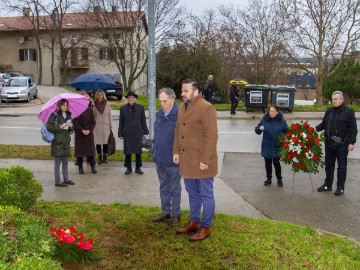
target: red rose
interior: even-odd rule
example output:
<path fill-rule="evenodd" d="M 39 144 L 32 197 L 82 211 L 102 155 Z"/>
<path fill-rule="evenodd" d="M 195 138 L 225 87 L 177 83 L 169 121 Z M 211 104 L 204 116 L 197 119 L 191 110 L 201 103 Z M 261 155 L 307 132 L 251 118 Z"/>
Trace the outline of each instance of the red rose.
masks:
<path fill-rule="evenodd" d="M 315 128 L 314 130 L 314 127 L 309 127 L 309 131 L 312 132 L 314 132 Z"/>
<path fill-rule="evenodd" d="M 307 137 L 308 139 L 312 139 L 313 137 L 312 133 L 311 135 L 310 133 Z"/>
<path fill-rule="evenodd" d="M 306 166 L 303 162 L 301 165 L 302 170 L 303 169 L 307 167 Z"/>
<path fill-rule="evenodd" d="M 298 133 L 299 137 L 303 132 L 301 131 L 299 131 Z"/>
<path fill-rule="evenodd" d="M 317 144 L 321 141 L 319 139 L 315 138 L 314 140 L 314 144 Z"/>
<path fill-rule="evenodd" d="M 284 143 L 284 147 L 287 148 L 288 148 L 289 143 L 285 141 Z"/>
<path fill-rule="evenodd" d="M 291 127 L 292 130 L 297 130 L 298 129 L 298 125 L 296 124 L 292 124 Z"/>
<path fill-rule="evenodd" d="M 63 233 L 58 239 L 59 242 L 69 243 L 73 243 L 76 240 L 74 236 L 69 234 Z"/>
<path fill-rule="evenodd" d="M 304 152 L 302 152 L 302 156 L 305 157 L 306 157 L 306 153 Z"/>
<path fill-rule="evenodd" d="M 296 163 L 295 166 L 297 168 L 301 167 L 300 166 L 299 163 Z"/>
<path fill-rule="evenodd" d="M 309 125 L 306 121 L 304 124 L 303 122 L 303 127 L 308 128 L 309 126 Z"/>
<path fill-rule="evenodd" d="M 299 145 L 302 146 L 303 146 L 303 142 L 300 142 Z"/>
<path fill-rule="evenodd" d="M 307 145 L 305 148 L 305 151 L 309 151 L 310 149 L 309 145 L 308 147 Z"/>
<path fill-rule="evenodd" d="M 296 143 L 298 140 L 298 139 L 295 135 L 292 139 L 292 141 Z"/>
<path fill-rule="evenodd" d="M 291 154 L 287 154 L 287 159 L 290 160 L 292 159 L 292 155 Z"/>
<path fill-rule="evenodd" d="M 288 133 L 287 132 L 285 136 L 288 138 L 289 138 L 293 135 L 289 132 Z"/>
<path fill-rule="evenodd" d="M 315 155 L 311 158 L 315 161 L 318 160 L 318 156 L 314 154 Z"/>
<path fill-rule="evenodd" d="M 85 250 L 89 250 L 93 248 L 93 245 L 89 242 L 83 241 L 81 241 L 77 243 L 77 246 L 82 249 Z"/>

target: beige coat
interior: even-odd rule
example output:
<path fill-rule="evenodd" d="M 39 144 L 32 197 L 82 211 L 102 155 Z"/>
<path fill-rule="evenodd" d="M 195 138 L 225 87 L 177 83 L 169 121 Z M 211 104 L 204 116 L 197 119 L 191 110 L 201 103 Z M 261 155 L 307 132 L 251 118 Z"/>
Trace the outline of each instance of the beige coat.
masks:
<path fill-rule="evenodd" d="M 107 144 L 110 133 L 110 129 L 112 129 L 112 121 L 111 108 L 109 102 L 107 102 L 104 111 L 102 115 L 99 111 L 98 111 L 96 107 L 93 108 L 94 110 L 95 119 L 96 123 L 94 131 L 94 134 L 95 144 Z"/>
<path fill-rule="evenodd" d="M 216 176 L 218 172 L 217 141 L 218 137 L 217 122 L 217 116 L 215 107 L 198 95 L 193 102 L 189 104 L 186 111 L 184 103 L 179 107 L 178 118 L 175 131 L 173 154 L 179 154 L 180 169 L 180 173 L 184 178 L 197 179 L 207 178 Z M 208 170 L 204 171 L 200 170 L 200 161 L 208 165 Z"/>

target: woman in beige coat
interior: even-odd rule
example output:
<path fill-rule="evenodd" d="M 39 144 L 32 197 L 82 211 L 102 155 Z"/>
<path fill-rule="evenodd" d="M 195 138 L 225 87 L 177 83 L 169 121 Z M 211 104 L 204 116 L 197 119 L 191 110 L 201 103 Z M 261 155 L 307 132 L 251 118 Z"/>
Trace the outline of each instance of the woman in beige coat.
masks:
<path fill-rule="evenodd" d="M 94 111 L 95 119 L 96 123 L 94 131 L 94 135 L 96 147 L 96 149 L 98 156 L 98 164 L 107 163 L 108 140 L 110 133 L 112 129 L 112 124 L 111 107 L 108 101 L 107 103 L 105 92 L 101 90 L 97 90 L 95 94 L 94 101 Z"/>

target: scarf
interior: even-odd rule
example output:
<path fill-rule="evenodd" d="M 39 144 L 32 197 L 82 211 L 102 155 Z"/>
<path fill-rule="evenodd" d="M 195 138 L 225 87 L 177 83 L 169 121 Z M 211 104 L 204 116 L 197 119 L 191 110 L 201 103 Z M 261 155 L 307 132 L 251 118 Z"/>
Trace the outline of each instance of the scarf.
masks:
<path fill-rule="evenodd" d="M 107 101 L 104 98 L 101 102 L 97 100 L 94 102 L 95 106 L 100 113 L 103 114 L 104 111 L 106 106 Z"/>

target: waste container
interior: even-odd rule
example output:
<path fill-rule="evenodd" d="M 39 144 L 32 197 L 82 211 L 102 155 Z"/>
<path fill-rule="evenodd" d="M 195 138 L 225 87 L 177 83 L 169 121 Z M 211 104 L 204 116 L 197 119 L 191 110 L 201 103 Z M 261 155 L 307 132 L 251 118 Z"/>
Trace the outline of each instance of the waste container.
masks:
<path fill-rule="evenodd" d="M 272 86 L 271 89 L 271 102 L 272 104 L 276 104 L 280 109 L 287 110 L 292 113 L 294 107 L 295 93 L 296 89 L 294 86 L 280 85 L 278 86 Z"/>
<path fill-rule="evenodd" d="M 245 93 L 245 104 L 246 112 L 248 112 L 248 108 L 261 108 L 265 113 L 268 106 L 268 94 L 271 89 L 272 88 L 268 85 L 253 85 L 247 84 L 249 85 L 245 85 L 244 89 Z"/>

